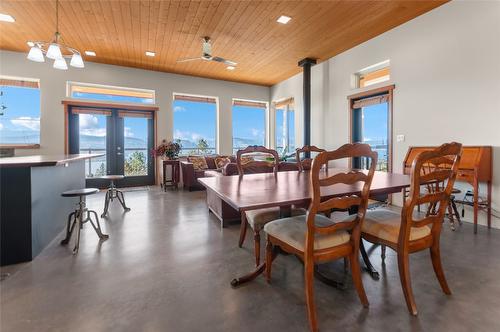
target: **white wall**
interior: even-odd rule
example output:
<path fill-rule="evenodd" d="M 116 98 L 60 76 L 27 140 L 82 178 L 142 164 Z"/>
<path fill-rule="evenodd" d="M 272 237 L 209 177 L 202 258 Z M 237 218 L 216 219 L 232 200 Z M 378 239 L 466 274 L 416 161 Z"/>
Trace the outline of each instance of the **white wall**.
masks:
<path fill-rule="evenodd" d="M 500 1 L 453 1 L 326 61 L 320 66 L 313 67 L 313 85 L 312 108 L 317 109 L 315 123 L 323 122 L 322 130 L 324 134 L 320 144 L 331 150 L 349 141 L 349 120 L 347 96 L 360 91 L 351 89 L 350 75 L 368 66 L 390 58 L 391 65 L 391 82 L 397 86 L 394 92 L 394 141 L 397 134 L 405 134 L 405 142 L 394 143 L 394 172 L 401 172 L 403 160 L 409 145 L 437 145 L 444 142 L 457 141 L 467 145 L 494 145 L 494 170 L 493 207 L 500 211 L 500 98 Z M 271 88 L 271 100 L 292 96 L 301 101 L 301 78 L 299 74 Z M 492 219 L 496 226 L 500 228 L 500 220 Z M 467 213 L 467 219 L 471 220 L 471 213 Z"/>
<path fill-rule="evenodd" d="M 232 150 L 232 98 L 239 98 L 251 100 L 268 101 L 270 89 L 267 87 L 165 73 L 87 62 L 85 69 L 75 69 L 71 68 L 67 71 L 54 70 L 49 63 L 36 63 L 26 59 L 26 54 L 14 52 L 0 51 L 0 74 L 5 75 L 40 79 L 41 93 L 41 148 L 36 150 L 17 150 L 15 154 L 56 154 L 64 152 L 64 113 L 61 101 L 66 98 L 66 82 L 71 81 L 129 87 L 151 89 L 156 91 L 156 102 L 159 107 L 158 120 L 158 140 L 165 138 L 169 139 L 173 138 L 173 123 L 172 96 L 174 92 L 212 96 L 219 97 L 219 109 L 220 153 L 231 154 Z"/>

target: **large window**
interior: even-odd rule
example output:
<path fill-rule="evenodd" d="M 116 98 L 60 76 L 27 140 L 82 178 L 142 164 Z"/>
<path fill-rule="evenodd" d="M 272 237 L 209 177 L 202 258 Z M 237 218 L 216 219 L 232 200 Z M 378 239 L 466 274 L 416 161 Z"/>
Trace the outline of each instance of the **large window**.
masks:
<path fill-rule="evenodd" d="M 217 117 L 217 99 L 214 97 L 206 97 L 174 94 L 173 106 L 174 118 L 174 139 L 179 139 L 182 146 L 181 155 L 204 155 L 216 153 Z"/>
<path fill-rule="evenodd" d="M 111 102 L 131 103 L 148 104 L 155 104 L 155 90 L 140 89 L 121 87 L 102 85 L 84 83 L 74 82 L 67 82 L 67 96 L 71 98 L 82 99 Z"/>
<path fill-rule="evenodd" d="M 0 76 L 0 145 L 34 145 L 40 143 L 40 94 L 39 81 L 35 79 L 16 78 L 4 76 Z"/>
<path fill-rule="evenodd" d="M 275 103 L 275 142 L 276 150 L 282 155 L 290 155 L 294 153 L 296 147 L 295 144 L 295 123 L 293 102 L 293 98 L 289 99 Z"/>
<path fill-rule="evenodd" d="M 232 118 L 233 138 L 233 153 L 250 145 L 257 145 L 266 146 L 266 120 L 267 102 L 261 102 L 238 100 L 234 99 L 233 102 Z"/>

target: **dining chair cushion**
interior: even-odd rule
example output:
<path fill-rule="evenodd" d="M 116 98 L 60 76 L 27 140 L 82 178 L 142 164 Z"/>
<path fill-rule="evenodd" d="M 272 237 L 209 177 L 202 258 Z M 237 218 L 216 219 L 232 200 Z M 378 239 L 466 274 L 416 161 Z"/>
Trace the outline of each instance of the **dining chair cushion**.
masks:
<path fill-rule="evenodd" d="M 304 252 L 305 248 L 305 241 L 307 229 L 306 215 L 302 215 L 275 220 L 268 223 L 264 226 L 264 231 L 268 234 L 300 251 Z M 350 234 L 346 231 L 338 231 L 334 233 L 325 235 L 321 234 L 315 234 L 314 246 L 314 250 L 318 250 L 335 247 L 350 242 Z M 335 224 L 332 220 L 322 215 L 316 215 L 315 220 L 315 225 L 319 227 L 325 227 Z"/>
<path fill-rule="evenodd" d="M 280 218 L 280 207 L 272 207 L 274 208 L 269 208 L 254 210 L 250 210 L 245 212 L 248 223 L 254 231 L 259 231 L 263 228 L 265 224 L 269 222 Z M 291 212 L 292 216 L 304 215 L 306 212 L 306 210 L 301 208 L 293 208 Z"/>
<path fill-rule="evenodd" d="M 393 243 L 398 243 L 398 240 L 401 223 L 401 214 L 391 210 L 383 209 L 368 210 L 362 225 L 362 232 L 387 241 Z M 422 227 L 412 227 L 410 233 L 410 241 L 418 240 L 431 234 L 431 229 L 428 225 Z M 425 217 L 425 212 L 415 212 L 413 217 L 417 220 Z"/>

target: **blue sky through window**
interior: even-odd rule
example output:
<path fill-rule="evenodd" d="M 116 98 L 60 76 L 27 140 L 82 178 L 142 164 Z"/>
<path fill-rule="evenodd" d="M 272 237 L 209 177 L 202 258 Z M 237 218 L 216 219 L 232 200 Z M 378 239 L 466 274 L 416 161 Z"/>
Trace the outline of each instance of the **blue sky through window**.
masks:
<path fill-rule="evenodd" d="M 233 150 L 236 151 L 249 145 L 265 145 L 266 129 L 266 110 L 258 107 L 242 106 L 233 106 L 232 118 L 233 134 Z"/>
<path fill-rule="evenodd" d="M 286 153 L 290 153 L 294 151 L 296 147 L 295 144 L 295 122 L 294 111 L 291 109 L 285 112 L 285 109 L 276 109 L 276 116 L 275 137 L 275 141 L 276 149 L 279 153 L 283 153 L 283 152 L 286 147 Z M 285 122 L 286 124 L 286 129 L 284 130 Z M 285 114 L 287 115 L 285 119 Z"/>
<path fill-rule="evenodd" d="M 20 87 L 4 86 L 0 86 L 0 91 L 3 93 L 0 97 L 0 105 L 4 109 L 0 111 L 4 115 L 0 115 L 0 144 L 40 144 L 40 90 L 35 88 Z"/>
<path fill-rule="evenodd" d="M 173 100 L 174 122 L 173 126 L 174 132 L 174 139 L 180 139 L 184 151 L 183 152 L 187 154 L 194 152 L 200 139 L 205 139 L 207 142 L 211 153 L 215 153 L 216 143 L 216 116 L 217 108 L 216 104 L 181 100 Z"/>
<path fill-rule="evenodd" d="M 388 103 L 381 103 L 364 107 L 362 108 L 363 124 L 363 133 L 362 131 L 363 142 L 369 144 L 378 154 L 378 170 L 387 170 L 388 154 Z"/>

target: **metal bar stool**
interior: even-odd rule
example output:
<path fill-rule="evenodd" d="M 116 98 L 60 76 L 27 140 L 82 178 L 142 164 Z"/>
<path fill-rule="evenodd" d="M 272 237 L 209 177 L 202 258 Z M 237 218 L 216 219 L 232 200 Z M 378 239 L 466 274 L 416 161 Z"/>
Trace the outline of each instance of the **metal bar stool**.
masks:
<path fill-rule="evenodd" d="M 111 203 L 116 197 L 120 203 L 125 211 L 130 211 L 130 208 L 127 207 L 125 203 L 123 192 L 117 189 L 114 183 L 114 181 L 123 179 L 125 177 L 122 175 L 107 175 L 100 178 L 107 180 L 110 180 L 110 184 L 106 193 L 105 200 L 105 204 L 104 211 L 101 216 L 102 217 L 104 218 L 108 212 L 109 205 L 110 201 Z"/>
<path fill-rule="evenodd" d="M 79 197 L 79 201 L 77 209 L 69 215 L 67 225 L 66 238 L 61 241 L 61 245 L 67 245 L 71 238 L 73 231 L 76 226 L 77 236 L 75 246 L 73 250 L 73 254 L 78 253 L 80 240 L 80 231 L 82 228 L 84 223 L 90 222 L 92 226 L 101 240 L 105 240 L 109 238 L 109 236 L 102 233 L 97 212 L 90 210 L 86 207 L 86 196 L 97 193 L 99 190 L 95 188 L 85 188 L 83 189 L 70 190 L 62 193 L 61 196 L 66 197 Z M 95 218 L 95 224 L 91 217 L 93 214 Z"/>

